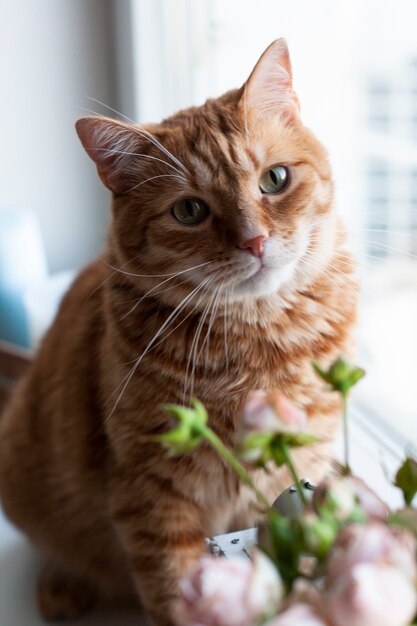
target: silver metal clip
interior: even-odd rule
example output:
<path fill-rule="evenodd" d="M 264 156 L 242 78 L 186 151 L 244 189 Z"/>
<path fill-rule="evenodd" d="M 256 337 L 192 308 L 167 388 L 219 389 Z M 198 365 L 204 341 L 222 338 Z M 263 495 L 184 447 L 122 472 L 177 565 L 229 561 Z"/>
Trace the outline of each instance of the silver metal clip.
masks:
<path fill-rule="evenodd" d="M 237 556 L 241 556 L 245 558 L 250 558 L 250 549 L 257 544 L 258 536 L 258 528 L 250 528 L 239 531 L 219 535 L 206 539 L 206 545 L 210 553 L 214 555 L 228 558 Z M 280 514 L 291 519 L 298 517 L 303 513 L 303 505 L 297 488 L 294 484 L 282 492 L 272 505 Z M 307 479 L 303 479 L 300 481 L 307 498 L 310 501 L 315 488 L 313 484 Z"/>

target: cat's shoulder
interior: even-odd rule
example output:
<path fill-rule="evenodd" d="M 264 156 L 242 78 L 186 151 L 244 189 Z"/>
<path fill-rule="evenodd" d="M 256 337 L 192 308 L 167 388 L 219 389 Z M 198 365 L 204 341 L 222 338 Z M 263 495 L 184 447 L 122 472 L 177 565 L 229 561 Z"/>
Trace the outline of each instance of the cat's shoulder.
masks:
<path fill-rule="evenodd" d="M 108 275 L 108 269 L 102 258 L 100 257 L 95 260 L 80 270 L 62 299 L 57 316 L 56 322 L 63 318 L 74 317 L 79 317 L 82 312 L 96 308 L 101 306 L 104 286 Z"/>
<path fill-rule="evenodd" d="M 108 273 L 108 269 L 102 258 L 99 257 L 81 269 L 76 276 L 69 289 L 65 295 L 64 300 L 67 299 L 76 300 L 86 298 L 90 299 L 91 298 L 96 299 L 101 293 L 101 289 L 105 283 Z"/>

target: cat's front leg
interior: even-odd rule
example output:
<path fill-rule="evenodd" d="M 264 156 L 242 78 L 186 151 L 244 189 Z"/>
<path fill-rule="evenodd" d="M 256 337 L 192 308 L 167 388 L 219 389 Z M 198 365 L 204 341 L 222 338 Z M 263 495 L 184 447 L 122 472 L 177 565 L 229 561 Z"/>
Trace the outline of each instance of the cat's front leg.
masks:
<path fill-rule="evenodd" d="M 174 486 L 174 482 L 166 478 L 157 468 L 153 468 L 135 479 L 128 475 L 115 481 L 112 487 L 111 505 L 113 520 L 118 530 L 128 556 L 135 584 L 142 603 L 155 626 L 173 626 L 175 622 L 174 610 L 178 594 L 179 581 L 192 563 L 204 550 L 204 540 L 203 513 L 190 496 Z"/>

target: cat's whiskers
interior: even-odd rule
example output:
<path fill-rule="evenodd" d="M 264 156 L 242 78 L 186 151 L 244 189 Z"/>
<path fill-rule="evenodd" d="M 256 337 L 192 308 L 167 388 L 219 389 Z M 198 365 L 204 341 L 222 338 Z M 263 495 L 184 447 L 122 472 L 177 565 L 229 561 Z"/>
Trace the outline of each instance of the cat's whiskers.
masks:
<path fill-rule="evenodd" d="M 220 303 L 222 294 L 223 283 L 220 283 L 217 289 L 217 295 L 212 307 L 212 311 L 210 315 L 208 329 L 204 340 L 200 350 L 200 354 L 203 351 L 204 347 L 206 352 L 205 357 L 205 363 L 204 372 L 206 373 L 208 368 L 209 360 L 210 335 L 214 322 L 216 318 Z M 199 360 L 199 354 L 196 359 Z"/>
<path fill-rule="evenodd" d="M 368 243 L 381 248 L 397 254 L 403 255 L 410 258 L 414 260 L 417 260 L 417 255 L 414 254 L 405 250 L 402 250 L 384 243 L 373 240 L 364 239 L 363 241 L 364 243 Z"/>
<path fill-rule="evenodd" d="M 127 151 L 123 151 L 118 149 L 104 148 L 94 147 L 94 150 L 104 152 L 110 154 L 117 154 L 136 157 L 146 158 L 152 160 L 157 161 L 176 171 L 179 176 L 186 182 L 187 180 L 182 171 L 170 163 L 164 160 L 159 158 L 152 155 L 148 155 L 143 153 L 138 153 Z"/>
<path fill-rule="evenodd" d="M 328 280 L 339 290 L 346 286 L 356 293 L 359 293 L 359 289 L 352 284 L 349 279 L 345 272 L 342 271 L 338 268 L 330 263 L 328 263 L 324 266 L 316 262 L 314 258 L 307 253 L 303 258 L 303 260 L 307 266 L 317 270 L 326 275 Z"/>
<path fill-rule="evenodd" d="M 389 222 L 382 220 L 374 220 L 381 225 L 385 225 L 388 227 L 381 228 L 360 226 L 355 228 L 350 227 L 342 228 L 336 228 L 335 232 L 340 234 L 363 233 L 371 232 L 382 233 L 389 235 L 404 236 L 402 237 L 417 239 L 417 232 L 411 232 L 407 229 L 395 229 L 389 228 Z M 374 243 L 374 241 L 375 240 L 368 240 L 364 239 L 363 241 L 366 243 Z M 310 234 L 310 236 L 319 236 L 319 233 L 315 232 Z M 399 249 L 392 249 L 395 251 L 400 253 L 404 253 L 404 251 Z M 376 244 L 381 242 L 375 242 Z"/>
<path fill-rule="evenodd" d="M 122 385 L 122 388 L 113 406 L 111 411 L 105 421 L 108 421 L 114 413 L 128 385 L 145 355 L 153 348 L 160 343 L 156 344 L 156 340 L 160 337 L 164 330 L 179 316 L 181 312 L 192 298 L 208 284 L 214 278 L 210 276 L 205 279 L 201 282 L 178 304 L 148 343 L 145 349 L 135 361 L 129 372 L 116 389 L 116 392 Z M 167 335 L 163 339 L 164 342 L 168 335 Z M 184 322 L 186 318 L 182 321 Z"/>
<path fill-rule="evenodd" d="M 158 175 L 147 178 L 146 180 L 142 181 L 123 193 L 123 195 L 130 193 L 145 184 L 153 180 L 163 178 L 175 178 L 179 179 L 183 182 L 184 182 L 184 178 L 178 175 L 174 174 L 161 174 L 163 175 Z"/>
<path fill-rule="evenodd" d="M 117 272 L 122 270 L 116 268 L 112 268 L 107 262 L 103 260 L 103 263 L 108 267 L 114 270 L 114 271 L 107 276 L 104 280 L 99 283 L 87 297 L 85 301 L 85 302 L 89 300 L 89 299 L 92 295 L 112 278 Z M 122 267 L 126 267 L 129 263 L 133 262 L 138 259 L 141 255 L 137 255 L 137 256 L 132 259 L 131 259 L 123 264 Z"/>
<path fill-rule="evenodd" d="M 206 318 L 210 309 L 211 304 L 216 294 L 215 290 L 207 301 L 205 306 L 201 314 L 191 346 L 188 359 L 187 360 L 187 364 L 185 376 L 183 396 L 183 402 L 185 403 L 187 395 L 187 390 L 189 382 L 189 371 L 191 366 L 191 372 L 190 381 L 192 378 L 192 383 L 190 386 L 190 397 L 192 396 L 193 388 L 193 382 L 195 363 L 195 355 L 200 335 Z M 218 272 L 213 276 L 213 280 L 220 273 Z"/>
<path fill-rule="evenodd" d="M 116 109 L 93 97 L 87 96 L 88 99 L 102 106 L 135 126 L 134 129 L 136 133 L 145 138 L 162 152 L 182 169 L 185 173 L 189 174 L 189 172 L 183 163 L 176 157 L 164 146 L 156 138 L 150 131 L 142 127 L 137 127 L 136 124 L 133 120 Z M 99 113 L 85 108 L 86 107 L 80 107 L 96 115 L 100 115 Z"/>
<path fill-rule="evenodd" d="M 190 175 L 189 171 L 184 164 L 159 142 L 154 135 L 147 130 L 143 128 L 135 128 L 135 130 L 138 134 L 147 139 L 154 145 L 158 148 L 169 158 L 181 168 L 185 174 Z"/>
<path fill-rule="evenodd" d="M 341 282 L 338 276 L 335 276 L 333 273 L 322 266 L 318 264 L 316 265 L 310 263 L 315 269 L 320 271 L 320 273 L 326 275 L 327 279 L 338 291 L 342 291 L 345 283 L 341 284 L 338 284 L 338 280 Z"/>
<path fill-rule="evenodd" d="M 163 294 L 176 289 L 180 286 L 185 284 L 189 284 L 187 280 L 183 280 L 171 286 L 166 288 L 159 291 L 154 292 L 154 296 L 158 295 Z M 121 304 L 129 304 L 133 302 L 137 303 L 138 302 L 138 298 L 133 298 L 131 299 L 122 301 Z M 133 307 L 129 312 L 124 315 L 120 319 L 120 321 L 124 319 L 124 317 L 125 317 L 133 311 Z M 145 298 L 144 297 L 143 295 L 141 299 Z"/>
<path fill-rule="evenodd" d="M 331 215 L 330 217 L 324 218 L 316 222 L 310 223 L 308 223 L 308 227 L 311 228 L 327 223 L 334 222 L 335 220 L 335 215 Z"/>
<path fill-rule="evenodd" d="M 381 247 L 382 248 L 398 254 L 404 255 L 413 259 L 417 259 L 417 255 L 402 249 L 394 247 L 379 241 L 372 239 L 362 239 L 362 242 Z M 417 233 L 410 233 L 406 231 L 401 231 L 389 229 L 359 228 L 357 229 L 351 229 L 350 233 L 351 232 L 373 232 L 371 231 L 379 232 L 383 232 L 387 234 L 400 235 L 410 237 L 417 237 Z M 339 229 L 335 232 L 344 232 L 343 230 Z M 373 256 L 372 254 L 367 256 Z"/>
<path fill-rule="evenodd" d="M 227 291 L 225 297 L 223 325 L 224 325 L 224 342 L 225 360 L 225 364 L 226 374 L 229 370 L 229 355 L 228 351 L 227 332 L 228 328 L 227 323 L 229 304 L 229 294 Z M 231 291 L 232 293 L 234 288 L 232 285 Z"/>
<path fill-rule="evenodd" d="M 130 273 L 122 270 L 125 267 L 131 263 L 137 260 L 142 255 L 137 255 L 137 256 L 129 260 L 122 265 L 120 269 L 113 266 L 104 260 L 102 261 L 106 266 L 113 270 L 104 280 L 99 283 L 87 297 L 85 301 L 87 301 L 92 295 L 112 278 L 115 274 L 120 273 L 133 276 L 145 278 L 149 278 L 162 277 L 169 276 L 174 277 L 178 276 L 181 272 L 172 273 L 164 274 L 160 274 L 150 275 Z M 191 268 L 187 268 L 184 272 L 189 271 L 208 264 L 213 263 L 210 261 L 198 265 Z"/>
<path fill-rule="evenodd" d="M 358 295 L 360 294 L 359 288 L 355 286 L 346 279 L 343 278 L 344 274 L 342 273 L 338 274 L 333 270 L 328 266 L 325 268 L 321 268 L 321 270 L 325 275 L 330 282 L 340 291 L 344 292 L 345 288 L 348 287 L 350 291 L 351 291 Z"/>
<path fill-rule="evenodd" d="M 153 287 L 140 297 L 127 313 L 122 316 L 121 320 L 122 320 L 133 312 L 140 305 L 143 300 L 153 293 L 156 295 L 155 292 L 158 288 L 170 281 L 187 272 L 197 268 L 202 265 L 198 265 L 181 271 L 174 274 L 170 276 Z M 160 293 L 162 292 L 157 292 Z"/>
<path fill-rule="evenodd" d="M 179 275 L 207 265 L 212 263 L 212 261 L 208 261 L 185 269 L 178 272 L 175 272 L 163 274 L 141 274 L 130 272 L 125 271 L 120 268 L 115 267 L 108 263 L 106 264 L 109 268 L 126 275 L 135 277 L 144 278 L 152 278 L 175 277 Z M 137 255 L 139 256 L 134 258 L 131 262 L 139 257 L 141 255 Z M 127 263 L 120 266 L 123 268 Z"/>
<path fill-rule="evenodd" d="M 350 274 L 348 274 L 336 266 L 330 263 L 326 264 L 326 269 L 332 273 L 334 277 L 338 279 L 341 283 L 352 289 L 357 293 L 360 293 L 360 289 L 354 286 L 352 283 Z"/>
<path fill-rule="evenodd" d="M 194 388 L 195 370 L 206 345 L 206 358 L 204 370 L 205 374 L 207 370 L 208 358 L 209 337 L 220 300 L 223 283 L 220 283 L 214 291 L 214 297 L 210 301 L 209 311 L 210 315 L 208 319 L 207 329 L 205 337 L 198 352 L 197 352 L 200 336 L 198 339 L 195 349 L 191 375 L 191 391 L 190 395 L 192 396 L 194 392 Z M 202 328 L 200 330 L 200 335 L 201 337 Z"/>
<path fill-rule="evenodd" d="M 94 97 L 90 96 L 86 96 L 88 100 L 90 100 L 112 112 L 124 119 L 130 123 L 135 124 L 135 122 L 130 118 L 116 109 L 101 101 Z M 96 115 L 100 116 L 102 114 L 95 112 L 97 111 L 90 111 Z M 80 107 L 83 108 L 85 107 Z"/>
<path fill-rule="evenodd" d="M 365 266 L 371 269 L 378 269 L 376 265 L 371 264 L 368 259 L 374 260 L 377 256 L 373 255 L 361 253 L 360 255 L 355 257 L 355 263 L 359 266 L 357 267 Z M 335 257 L 341 264 L 342 262 L 346 265 L 352 265 L 352 255 L 344 254 L 340 251 L 338 251 Z M 318 241 L 319 233 L 310 233 L 310 243 L 314 244 Z M 316 248 L 310 248 L 307 253 L 303 258 L 302 261 L 308 259 L 313 257 L 309 256 L 315 252 Z M 341 259 L 348 259 L 344 263 Z M 340 230 L 341 233 L 346 231 Z"/>
<path fill-rule="evenodd" d="M 74 105 L 74 106 L 77 110 L 85 112 L 93 115 L 98 118 L 105 118 L 105 116 L 101 113 L 91 108 L 84 106 L 78 105 Z M 126 121 L 128 121 L 132 123 L 135 123 L 131 120 L 130 120 L 124 116 L 120 113 L 113 111 L 116 112 L 120 117 L 125 117 Z"/>
<path fill-rule="evenodd" d="M 186 321 L 196 310 L 200 305 L 205 295 L 202 288 L 199 298 L 195 304 L 190 310 L 186 316 L 182 319 L 180 323 L 173 328 L 156 343 L 152 348 L 153 349 L 160 345 Z M 208 280 L 204 286 L 208 286 L 211 280 Z M 175 316 L 173 322 L 177 318 L 179 314 Z"/>
<path fill-rule="evenodd" d="M 353 264 L 352 263 L 352 257 L 339 253 L 338 253 L 336 258 L 337 262 L 351 267 L 357 265 L 355 266 L 361 267 L 362 264 L 364 264 L 368 267 L 372 269 L 378 269 L 376 265 L 372 265 L 367 261 L 364 262 L 361 258 L 355 258 L 355 260 Z M 347 259 L 347 262 L 346 260 L 342 259 Z M 374 257 L 369 257 L 372 258 Z"/>

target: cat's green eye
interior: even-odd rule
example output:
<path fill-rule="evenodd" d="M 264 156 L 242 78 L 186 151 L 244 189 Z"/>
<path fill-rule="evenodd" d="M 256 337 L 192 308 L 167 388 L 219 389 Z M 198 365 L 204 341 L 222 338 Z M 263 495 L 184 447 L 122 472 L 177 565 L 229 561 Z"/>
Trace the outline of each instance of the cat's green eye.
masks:
<path fill-rule="evenodd" d="M 259 181 L 259 186 L 262 193 L 267 194 L 277 194 L 283 191 L 286 187 L 288 183 L 289 179 L 289 174 L 288 169 L 282 165 L 278 165 L 266 171 L 261 177 Z"/>
<path fill-rule="evenodd" d="M 200 200 L 194 199 L 184 199 L 176 202 L 171 211 L 175 219 L 179 222 L 185 225 L 197 225 L 204 221 L 210 212 L 208 206 Z"/>

